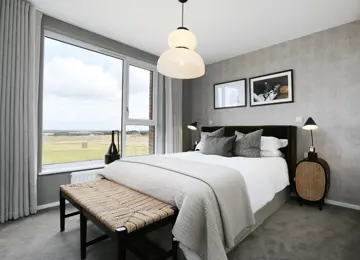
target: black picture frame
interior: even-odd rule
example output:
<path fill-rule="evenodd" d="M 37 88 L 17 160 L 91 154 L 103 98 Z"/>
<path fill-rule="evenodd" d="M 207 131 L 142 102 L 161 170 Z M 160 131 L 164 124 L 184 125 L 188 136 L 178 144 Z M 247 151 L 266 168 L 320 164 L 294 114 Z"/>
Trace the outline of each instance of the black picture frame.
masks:
<path fill-rule="evenodd" d="M 217 83 L 213 85 L 213 99 L 214 109 L 224 109 L 233 108 L 246 107 L 247 105 L 247 91 L 248 87 L 247 84 L 247 80 L 246 78 L 243 78 L 239 79 L 228 81 Z M 237 83 L 235 82 L 239 82 L 243 83 L 244 92 L 243 93 L 243 105 L 222 106 L 220 107 L 216 105 L 216 96 L 217 98 L 216 92 L 216 88 L 221 85 L 231 84 L 232 83 Z"/>
<path fill-rule="evenodd" d="M 249 99 L 250 107 L 262 106 L 269 105 L 275 105 L 289 103 L 294 103 L 294 73 L 293 69 L 288 69 L 290 70 L 286 70 L 272 73 L 254 77 L 249 78 Z M 255 101 L 254 96 L 258 95 L 259 99 L 262 98 L 266 93 L 271 99 L 270 94 L 277 96 L 273 99 Z M 286 94 L 281 94 L 281 90 L 278 90 L 284 87 L 287 87 L 286 97 L 279 98 L 279 96 Z M 271 85 L 267 87 L 267 81 L 272 81 Z M 257 93 L 268 90 L 267 92 L 259 95 Z M 258 90 L 254 89 L 258 87 Z M 257 86 L 254 84 L 258 83 Z M 284 84 L 283 86 L 280 84 Z M 280 86 L 277 88 L 275 87 Z"/>

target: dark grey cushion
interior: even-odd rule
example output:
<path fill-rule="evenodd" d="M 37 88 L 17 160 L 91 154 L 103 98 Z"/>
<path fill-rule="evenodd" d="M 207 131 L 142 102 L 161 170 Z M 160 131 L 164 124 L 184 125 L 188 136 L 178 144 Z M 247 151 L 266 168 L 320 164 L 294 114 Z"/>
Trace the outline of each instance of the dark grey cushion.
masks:
<path fill-rule="evenodd" d="M 234 142 L 236 138 L 236 135 L 235 135 L 231 137 L 221 137 L 207 136 L 204 141 L 201 152 L 204 154 L 211 155 L 218 155 L 222 156 L 231 157 L 234 145 Z"/>
<path fill-rule="evenodd" d="M 263 131 L 263 129 L 248 133 L 250 134 L 244 134 L 237 131 L 234 132 L 236 136 L 234 154 L 237 156 L 249 157 L 256 158 L 261 157 L 260 150 L 261 152 L 261 138 Z"/>
<path fill-rule="evenodd" d="M 197 152 L 198 150 L 202 151 L 203 147 L 203 142 L 206 138 L 206 137 L 210 136 L 217 137 L 223 137 L 224 135 L 225 129 L 224 127 L 212 132 L 201 132 L 201 138 L 199 143 L 196 147 Z"/>

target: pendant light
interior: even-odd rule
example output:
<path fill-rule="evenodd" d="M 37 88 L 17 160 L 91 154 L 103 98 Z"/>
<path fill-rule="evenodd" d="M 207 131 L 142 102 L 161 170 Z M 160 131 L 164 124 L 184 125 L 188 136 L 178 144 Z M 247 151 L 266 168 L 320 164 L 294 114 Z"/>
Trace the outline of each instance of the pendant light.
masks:
<path fill-rule="evenodd" d="M 188 0 L 178 0 L 182 5 L 182 26 L 171 32 L 168 38 L 168 44 L 170 48 L 163 53 L 160 57 L 157 64 L 157 71 L 166 76 L 171 78 L 184 79 L 191 79 L 200 77 L 205 74 L 205 65 L 203 60 L 199 54 L 194 51 L 196 47 L 197 43 L 196 36 L 184 26 L 184 4 Z"/>

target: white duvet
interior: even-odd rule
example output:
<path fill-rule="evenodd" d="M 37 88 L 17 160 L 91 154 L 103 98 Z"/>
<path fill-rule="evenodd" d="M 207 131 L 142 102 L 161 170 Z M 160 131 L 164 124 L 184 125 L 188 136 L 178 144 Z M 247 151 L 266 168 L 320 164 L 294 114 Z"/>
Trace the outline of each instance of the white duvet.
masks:
<path fill-rule="evenodd" d="M 106 178 L 178 207 L 179 213 L 172 231 L 175 237 L 179 241 L 187 259 L 218 260 L 227 260 L 226 251 L 234 247 L 237 236 L 247 232 L 255 223 L 245 181 L 241 173 L 237 170 L 221 165 L 213 165 L 171 156 L 138 156 L 115 161 L 103 169 L 102 175 Z"/>
<path fill-rule="evenodd" d="M 289 184 L 286 161 L 282 158 L 253 158 L 233 157 L 229 158 L 213 155 L 204 155 L 199 152 L 187 152 L 157 156 L 134 157 L 118 161 L 111 164 L 104 169 L 103 175 L 107 178 L 169 203 L 175 203 L 180 210 L 176 223 L 173 229 L 173 233 L 188 259 L 218 260 L 227 258 L 225 252 L 234 247 L 234 238 L 255 223 L 252 215 L 274 198 L 275 194 L 285 188 Z"/>
<path fill-rule="evenodd" d="M 214 155 L 205 155 L 199 152 L 187 152 L 183 153 L 168 154 L 163 156 L 174 157 L 216 165 L 223 165 L 241 172 L 245 181 L 247 188 L 253 213 L 254 213 L 263 207 L 274 198 L 275 194 L 289 185 L 288 168 L 285 159 L 281 157 L 250 158 L 240 157 L 225 157 Z"/>

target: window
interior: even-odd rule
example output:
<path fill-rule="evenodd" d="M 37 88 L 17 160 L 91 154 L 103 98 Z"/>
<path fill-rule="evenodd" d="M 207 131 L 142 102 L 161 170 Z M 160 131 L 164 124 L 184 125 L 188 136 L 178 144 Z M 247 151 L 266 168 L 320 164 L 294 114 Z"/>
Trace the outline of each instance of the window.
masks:
<path fill-rule="evenodd" d="M 125 123 L 126 135 L 122 138 L 126 141 L 124 155 L 129 156 L 133 156 L 153 154 L 155 153 L 155 147 L 156 125 L 155 114 L 153 108 L 155 94 L 154 89 L 154 82 L 153 71 L 136 66 L 130 64 L 129 69 L 129 81 L 128 90 L 129 96 Z"/>
<path fill-rule="evenodd" d="M 152 120 L 153 118 L 153 72 L 148 70 L 137 67 L 130 65 L 129 70 L 129 119 L 139 119 Z"/>
<path fill-rule="evenodd" d="M 126 125 L 126 156 L 134 156 L 154 154 L 155 152 L 155 126 L 138 126 Z"/>
<path fill-rule="evenodd" d="M 42 155 L 43 173 L 49 169 L 68 168 L 90 168 L 104 165 L 104 156 L 110 144 L 111 136 L 111 130 L 120 130 L 122 143 L 118 147 L 122 156 L 135 156 L 155 153 L 156 115 L 154 108 L 156 104 L 156 73 L 154 68 L 145 64 L 117 55 L 110 55 L 105 51 L 92 46 L 48 32 L 44 40 L 43 116 L 43 140 Z M 123 87 L 123 74 L 126 79 Z"/>

